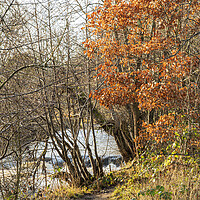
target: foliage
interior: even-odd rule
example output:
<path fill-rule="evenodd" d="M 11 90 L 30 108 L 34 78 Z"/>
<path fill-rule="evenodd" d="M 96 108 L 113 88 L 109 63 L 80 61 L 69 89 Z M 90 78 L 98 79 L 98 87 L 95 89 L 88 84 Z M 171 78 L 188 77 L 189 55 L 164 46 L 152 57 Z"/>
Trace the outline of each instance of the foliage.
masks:
<path fill-rule="evenodd" d="M 164 191 L 165 188 L 163 186 L 157 185 L 156 188 L 152 188 L 145 191 L 142 191 L 138 193 L 138 198 L 141 194 L 143 196 L 147 195 L 148 196 L 155 197 L 157 194 L 160 198 L 161 199 L 167 199 L 165 200 L 169 199 L 168 200 L 172 199 L 172 194 L 173 193 Z"/>
<path fill-rule="evenodd" d="M 127 199 L 133 200 L 154 199 L 189 199 L 187 198 L 195 199 L 199 195 L 198 184 L 200 178 L 199 173 L 199 167 L 196 159 L 192 158 L 193 157 L 187 158 L 174 157 L 170 159 L 170 163 L 168 157 L 160 156 L 156 160 L 151 156 L 145 158 L 141 158 L 139 162 L 131 168 L 125 169 L 120 173 L 129 174 L 121 184 L 116 188 L 113 194 L 113 199 Z"/>
<path fill-rule="evenodd" d="M 96 68 L 97 74 L 96 79 L 104 82 L 104 86 L 97 90 L 90 92 L 93 98 L 98 100 L 100 104 L 108 108 L 117 105 L 123 106 L 130 105 L 137 106 L 141 112 L 154 112 L 154 117 L 152 121 L 141 119 L 140 133 L 137 138 L 137 142 L 139 146 L 144 148 L 148 144 L 149 149 L 153 145 L 159 147 L 166 144 L 169 140 L 169 145 L 176 141 L 177 135 L 185 138 L 181 145 L 182 151 L 185 152 L 190 150 L 192 146 L 199 146 L 199 134 L 195 136 L 194 129 L 199 133 L 200 127 L 199 121 L 200 117 L 199 108 L 200 102 L 198 73 L 199 75 L 199 25 L 200 21 L 199 14 L 199 1 L 181 1 L 177 0 L 153 1 L 133 0 L 125 1 L 121 0 L 115 1 L 109 0 L 105 0 L 103 5 L 90 15 L 88 15 L 89 22 L 88 26 L 93 32 L 93 38 L 86 40 L 85 44 L 87 56 L 91 59 L 98 57 L 102 58 L 102 63 Z"/>
<path fill-rule="evenodd" d="M 198 190 L 200 178 L 199 174 L 200 170 L 198 161 L 199 157 L 195 158 L 194 157 L 166 156 L 160 155 L 156 157 L 151 155 L 146 156 L 142 157 L 137 161 L 130 163 L 128 163 L 125 167 L 118 171 L 114 171 L 107 174 L 97 180 L 94 180 L 92 184 L 89 187 L 77 188 L 66 186 L 64 186 L 52 189 L 47 189 L 39 194 L 42 196 L 36 198 L 41 199 L 62 199 L 64 196 L 66 199 L 71 198 L 81 198 L 85 194 L 89 193 L 93 193 L 101 191 L 105 188 L 110 188 L 116 186 L 111 199 L 135 200 L 162 199 L 173 199 L 177 200 L 181 199 L 185 200 L 189 198 L 193 199 L 197 198 L 199 194 L 199 190 Z"/>

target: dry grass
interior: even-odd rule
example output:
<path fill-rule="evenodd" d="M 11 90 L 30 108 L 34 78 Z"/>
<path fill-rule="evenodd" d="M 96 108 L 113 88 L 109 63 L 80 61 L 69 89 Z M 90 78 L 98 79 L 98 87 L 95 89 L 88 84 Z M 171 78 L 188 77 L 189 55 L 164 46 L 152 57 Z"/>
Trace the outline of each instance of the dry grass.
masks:
<path fill-rule="evenodd" d="M 85 193 L 90 193 L 93 191 L 100 191 L 104 188 L 116 187 L 110 199 L 125 200 L 155 200 L 159 199 L 188 200 L 196 200 L 200 199 L 200 170 L 199 163 L 198 159 L 190 158 L 186 158 L 188 159 L 173 156 L 165 157 L 159 156 L 155 158 L 144 158 L 137 163 L 131 164 L 131 163 L 124 168 L 118 171 L 112 172 L 97 180 L 91 185 L 87 188 L 75 188 L 64 185 L 52 190 L 48 189 L 48 190 L 42 192 L 41 196 L 37 198 L 38 200 L 45 199 L 60 200 L 81 198 Z"/>
<path fill-rule="evenodd" d="M 188 162 L 181 159 L 174 159 L 176 160 L 169 163 L 165 162 L 160 163 L 156 166 L 157 165 L 152 166 L 152 162 L 149 166 L 143 166 L 143 164 L 139 164 L 136 166 L 129 169 L 124 172 L 127 176 L 125 179 L 123 184 L 118 186 L 114 191 L 112 199 L 137 200 L 167 199 L 180 200 L 196 200 L 200 199 L 200 180 L 199 165 L 192 159 Z"/>
<path fill-rule="evenodd" d="M 74 199 L 82 197 L 85 194 L 91 192 L 86 187 L 80 188 L 71 187 L 67 185 L 62 185 L 57 188 L 52 190 L 48 189 L 41 192 L 42 193 L 37 194 L 37 197 L 35 199 L 39 200 L 43 200 L 43 199 L 47 200 L 51 199 L 52 200 L 63 200 Z"/>

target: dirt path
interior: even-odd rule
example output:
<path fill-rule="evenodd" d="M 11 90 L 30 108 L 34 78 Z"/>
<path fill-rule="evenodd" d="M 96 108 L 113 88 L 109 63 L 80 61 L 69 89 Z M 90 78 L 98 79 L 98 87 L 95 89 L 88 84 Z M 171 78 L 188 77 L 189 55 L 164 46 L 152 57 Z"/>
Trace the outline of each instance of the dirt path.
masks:
<path fill-rule="evenodd" d="M 106 200 L 110 199 L 111 196 L 113 191 L 114 191 L 114 186 L 113 188 L 109 188 L 93 194 L 87 194 L 77 200 L 104 200 L 108 199 Z"/>

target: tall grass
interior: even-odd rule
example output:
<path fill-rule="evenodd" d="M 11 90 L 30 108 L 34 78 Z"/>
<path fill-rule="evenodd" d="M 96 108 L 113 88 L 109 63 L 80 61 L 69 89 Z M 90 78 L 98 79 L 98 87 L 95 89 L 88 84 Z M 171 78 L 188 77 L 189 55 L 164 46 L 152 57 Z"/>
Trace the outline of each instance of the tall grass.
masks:
<path fill-rule="evenodd" d="M 66 185 L 61 185 L 57 188 L 52 189 L 48 189 L 42 192 L 36 199 L 52 199 L 59 200 L 75 198 L 80 198 L 86 193 L 90 193 L 93 191 L 101 191 L 101 189 L 115 186 L 115 189 L 110 199 L 117 200 L 155 200 L 159 199 L 168 200 L 200 200 L 200 158 L 173 156 L 158 156 L 142 158 L 138 161 L 130 163 L 120 170 L 111 172 L 103 177 L 98 179 L 93 182 L 90 186 L 81 188 L 76 188 L 70 187 Z"/>
<path fill-rule="evenodd" d="M 113 199 L 135 200 L 138 199 L 143 200 L 162 199 L 185 200 L 196 200 L 200 199 L 200 175 L 199 164 L 197 159 L 189 158 L 181 158 L 170 156 L 166 158 L 161 156 L 156 161 L 155 158 L 147 159 L 143 162 L 141 162 L 127 170 L 125 168 L 124 173 L 126 174 L 125 179 L 121 185 L 117 186 L 113 194 Z"/>

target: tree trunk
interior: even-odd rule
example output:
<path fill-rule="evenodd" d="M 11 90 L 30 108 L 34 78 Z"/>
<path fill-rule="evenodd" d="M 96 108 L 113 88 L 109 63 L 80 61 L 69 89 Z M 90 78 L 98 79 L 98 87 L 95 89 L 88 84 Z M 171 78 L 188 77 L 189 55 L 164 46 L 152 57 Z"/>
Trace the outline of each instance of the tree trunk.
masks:
<path fill-rule="evenodd" d="M 111 120 L 106 120 L 106 116 L 105 118 L 102 113 L 101 114 L 97 108 L 93 110 L 94 116 L 95 119 L 98 124 L 100 124 L 104 131 L 113 136 L 115 140 L 119 150 L 122 156 L 124 161 L 127 162 L 134 159 L 138 154 L 138 150 L 137 145 L 135 141 L 135 138 L 139 135 L 139 131 L 141 127 L 141 122 L 140 124 L 139 120 L 141 117 L 141 113 L 136 102 L 135 104 L 128 104 L 126 107 L 127 113 L 128 111 L 129 120 L 128 122 L 123 120 L 118 113 L 116 113 L 112 107 L 110 110 L 112 113 L 113 119 Z"/>

